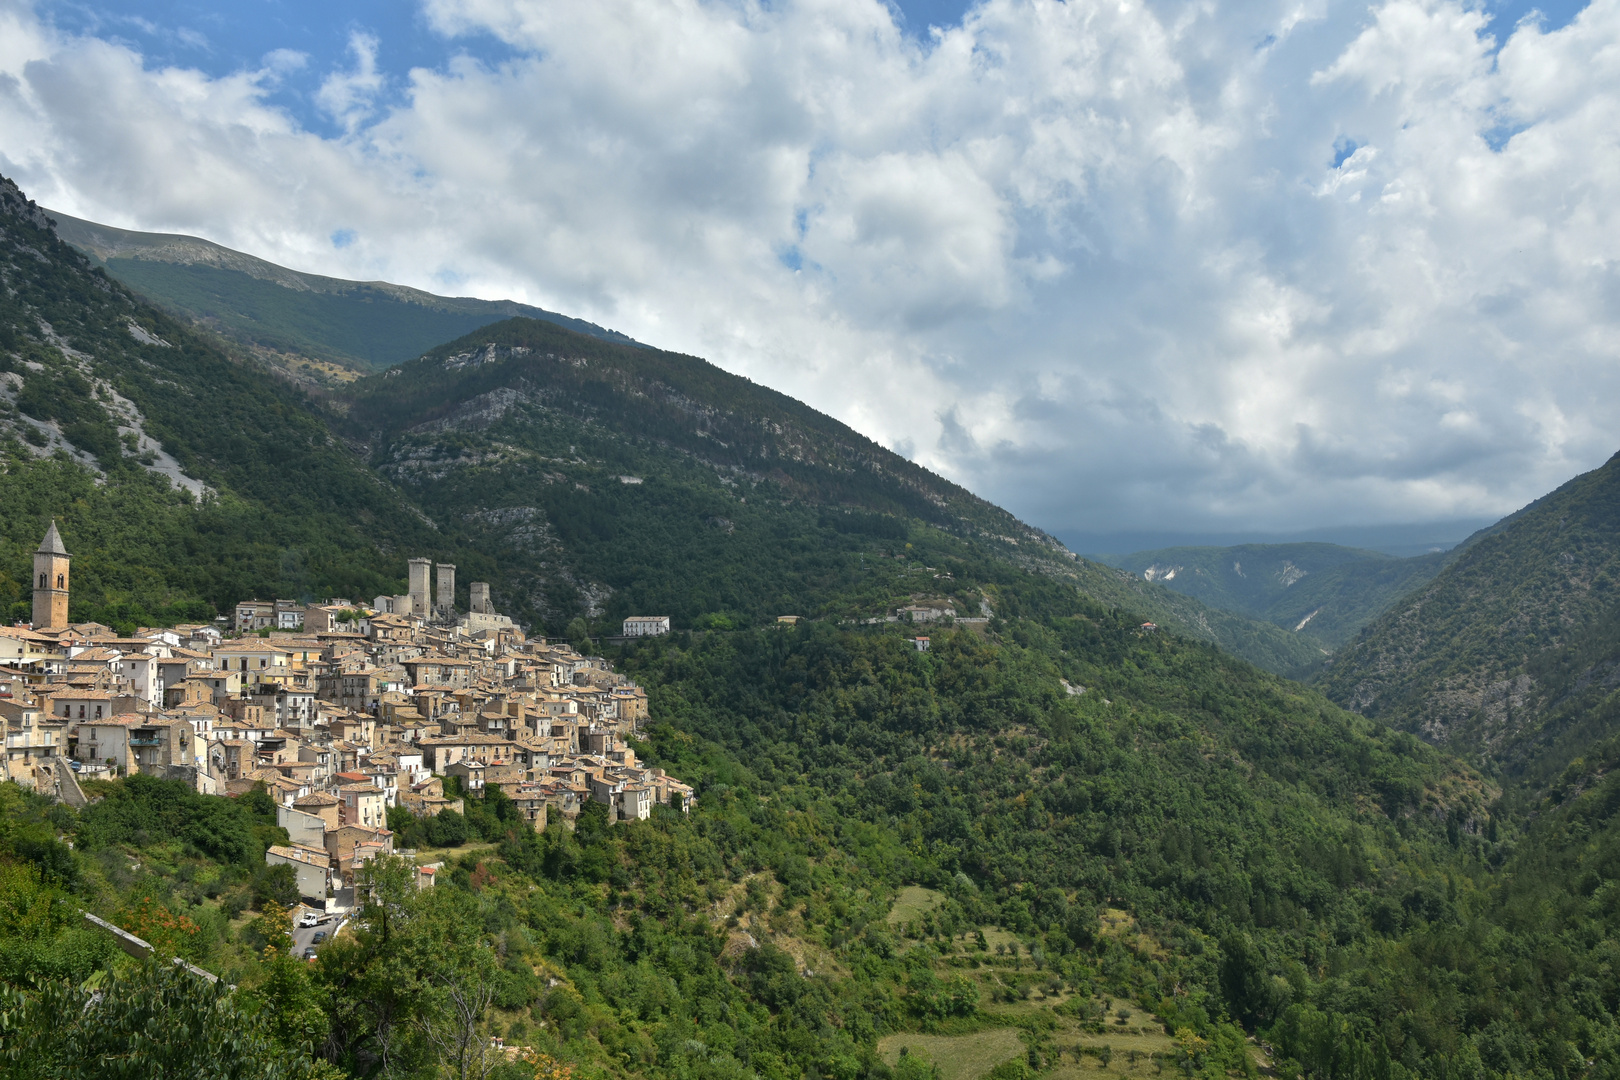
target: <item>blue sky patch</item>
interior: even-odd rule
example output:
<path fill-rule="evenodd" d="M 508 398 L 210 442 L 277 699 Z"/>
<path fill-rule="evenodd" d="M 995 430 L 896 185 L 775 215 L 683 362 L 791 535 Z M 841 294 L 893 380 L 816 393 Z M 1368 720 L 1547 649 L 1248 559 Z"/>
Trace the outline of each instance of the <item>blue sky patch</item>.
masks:
<path fill-rule="evenodd" d="M 893 4 L 904 16 L 904 28 L 915 36 L 926 36 L 929 25 L 945 28 L 960 24 L 967 9 L 973 5 L 971 0 L 893 0 Z"/>
<path fill-rule="evenodd" d="M 1490 31 L 1495 37 L 1499 46 L 1505 42 L 1519 22 L 1534 11 L 1539 11 L 1545 31 L 1555 31 L 1567 25 L 1588 5 L 1588 0 L 1498 0 L 1485 4 L 1490 16 Z"/>
<path fill-rule="evenodd" d="M 1500 153 L 1514 136 L 1526 129 L 1528 125 L 1501 121 L 1495 125 L 1480 132 L 1482 137 L 1493 152 Z"/>
<path fill-rule="evenodd" d="M 215 78 L 265 67 L 267 56 L 280 50 L 302 54 L 306 62 L 290 70 L 284 65 L 266 100 L 291 114 L 304 128 L 329 136 L 343 131 L 314 101 L 323 80 L 331 74 L 353 70 L 350 38 L 356 32 L 374 35 L 379 41 L 377 65 L 390 85 L 379 102 L 385 107 L 400 97 L 407 73 L 414 67 L 442 68 L 453 55 L 466 54 L 493 65 L 511 57 L 513 50 L 487 33 L 448 40 L 433 31 L 422 16 L 419 4 L 397 0 L 347 0 L 343 4 L 307 0 L 41 0 L 40 14 L 63 30 L 124 44 L 140 52 L 149 68 L 175 67 L 197 69 Z"/>

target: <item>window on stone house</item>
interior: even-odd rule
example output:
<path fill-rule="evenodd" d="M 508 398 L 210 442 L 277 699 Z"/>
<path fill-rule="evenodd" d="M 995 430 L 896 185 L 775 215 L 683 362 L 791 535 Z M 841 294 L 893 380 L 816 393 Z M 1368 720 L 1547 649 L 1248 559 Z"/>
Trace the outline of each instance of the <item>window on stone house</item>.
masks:
<path fill-rule="evenodd" d="M 58 574 L 57 579 L 57 588 L 60 589 L 65 588 L 65 575 Z"/>

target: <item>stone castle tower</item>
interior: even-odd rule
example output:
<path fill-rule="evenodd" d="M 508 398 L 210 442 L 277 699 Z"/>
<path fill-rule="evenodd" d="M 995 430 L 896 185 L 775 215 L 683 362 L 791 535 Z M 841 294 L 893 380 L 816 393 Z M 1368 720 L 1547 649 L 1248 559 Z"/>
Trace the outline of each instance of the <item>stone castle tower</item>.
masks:
<path fill-rule="evenodd" d="M 66 551 L 56 525 L 54 519 L 34 556 L 33 628 L 37 630 L 65 628 L 68 624 L 70 577 L 70 556 Z"/>
<path fill-rule="evenodd" d="M 410 598 L 411 609 L 409 614 L 426 618 L 431 614 L 429 578 L 433 560 L 423 558 L 408 559 L 409 585 L 408 594 Z"/>
<path fill-rule="evenodd" d="M 436 563 L 435 614 L 446 617 L 453 617 L 455 612 L 455 564 Z"/>

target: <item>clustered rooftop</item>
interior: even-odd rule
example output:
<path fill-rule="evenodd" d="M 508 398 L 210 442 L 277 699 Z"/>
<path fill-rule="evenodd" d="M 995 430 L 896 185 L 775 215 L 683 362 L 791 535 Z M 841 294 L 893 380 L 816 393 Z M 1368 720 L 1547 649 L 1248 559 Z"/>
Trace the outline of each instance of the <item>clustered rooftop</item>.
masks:
<path fill-rule="evenodd" d="M 692 788 L 638 762 L 626 739 L 647 716 L 647 694 L 604 661 L 527 635 L 490 605 L 488 586 L 474 585 L 475 610 L 459 616 L 454 607 L 454 566 L 439 565 L 437 605 L 426 601 L 428 560 L 412 561 L 412 595 L 363 606 L 339 598 L 319 605 L 250 601 L 238 606 L 235 626 L 192 625 L 119 636 L 105 625 L 66 623 L 69 557 L 54 522 L 36 558 L 35 626 L 0 628 L 0 731 L 4 732 L 3 778 L 71 799 L 79 795 L 75 775 L 148 773 L 185 780 L 205 794 L 236 795 L 264 784 L 295 843 L 270 849 L 269 861 L 294 863 L 306 896 L 323 896 L 330 884 L 352 881 L 353 867 L 392 847 L 386 811 L 398 805 L 421 817 L 461 808 L 461 800 L 445 797 L 444 777 L 455 776 L 468 793 L 498 783 L 539 830 L 558 818 L 570 826 L 588 800 L 606 804 L 611 820 L 647 818 L 655 802 L 688 811 Z M 262 638 L 257 630 L 277 627 L 293 629 Z"/>

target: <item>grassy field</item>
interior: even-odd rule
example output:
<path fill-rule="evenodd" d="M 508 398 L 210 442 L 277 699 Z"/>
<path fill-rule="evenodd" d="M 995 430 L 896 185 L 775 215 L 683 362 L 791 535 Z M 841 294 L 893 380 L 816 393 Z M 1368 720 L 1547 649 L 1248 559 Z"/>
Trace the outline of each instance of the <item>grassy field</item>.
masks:
<path fill-rule="evenodd" d="M 1035 963 L 1027 944 L 1001 928 L 981 927 L 988 948 L 980 951 L 973 933 L 957 935 L 933 965 L 940 978 L 963 976 L 979 985 L 981 1015 L 988 1023 L 1008 1025 L 959 1036 L 906 1033 L 887 1036 L 877 1045 L 881 1056 L 891 1067 L 899 1061 L 901 1048 L 940 1067 L 941 1080 L 979 1080 L 998 1065 L 1029 1052 L 1021 1030 L 1044 1031 L 1035 1045 L 1043 1060 L 1041 1080 L 1100 1080 L 1105 1076 L 1156 1078 L 1175 1073 L 1176 1043 L 1152 1012 L 1126 999 L 1102 998 L 1080 1003 L 1080 1018 L 1055 1011 L 1074 996 L 1055 984 L 1051 970 Z M 1110 907 L 1101 914 L 1099 931 L 1145 956 L 1164 956 L 1163 947 L 1143 930 L 1128 912 Z M 890 925 L 904 928 L 939 904 L 940 893 L 910 886 L 899 893 L 888 919 Z M 1269 1064 L 1255 1047 L 1251 1052 L 1263 1073 Z M 925 941 L 910 945 L 915 948 L 938 948 L 937 943 Z M 1092 1030 L 1099 1019 L 1105 1030 Z"/>
<path fill-rule="evenodd" d="M 456 847 L 440 848 L 418 848 L 412 858 L 418 866 L 444 861 L 452 861 L 468 855 L 480 854 L 494 851 L 497 845 L 493 843 L 475 842 Z"/>
<path fill-rule="evenodd" d="M 1154 1076 L 1163 1068 L 1163 1055 L 1171 1054 L 1175 1041 L 1164 1033 L 1152 1016 L 1125 999 L 1107 999 L 1106 1014 L 1111 1030 L 1101 1034 L 1082 1032 L 1073 1021 L 1066 1021 L 1055 1034 L 1055 1041 L 1061 1052 L 1058 1063 L 1050 1075 L 1057 1080 L 1076 1080 L 1107 1075 L 1136 1076 Z M 1126 1025 L 1117 1025 L 1117 1014 L 1121 1009 L 1131 1013 Z M 1105 1046 L 1111 1052 L 1105 1067 L 1100 1053 Z M 1157 1053 L 1162 1060 L 1156 1065 L 1152 1058 Z"/>
<path fill-rule="evenodd" d="M 897 896 L 893 907 L 887 917 L 887 922 L 894 926 L 903 926 L 937 908 L 945 898 L 941 892 L 917 886 L 908 886 L 901 889 Z"/>
<path fill-rule="evenodd" d="M 1100 934 L 1115 937 L 1136 950 L 1139 954 L 1162 960 L 1168 958 L 1165 950 L 1153 939 L 1141 931 L 1134 918 L 1128 913 L 1118 908 L 1105 908 L 1100 918 Z"/>
<path fill-rule="evenodd" d="M 901 1047 L 939 1066 L 942 1080 L 976 1080 L 1001 1063 L 1024 1054 L 1027 1050 L 1016 1029 L 997 1028 L 962 1036 L 936 1036 L 912 1033 L 891 1035 L 879 1041 L 878 1047 L 881 1058 L 892 1067 L 899 1060 Z"/>
<path fill-rule="evenodd" d="M 985 937 L 988 953 L 993 955 L 998 945 L 1005 947 L 1014 944 L 1021 944 L 1016 936 L 1010 932 L 996 927 L 986 926 L 980 928 Z M 963 951 L 971 951 L 975 945 L 973 935 L 969 934 L 961 937 Z"/>

